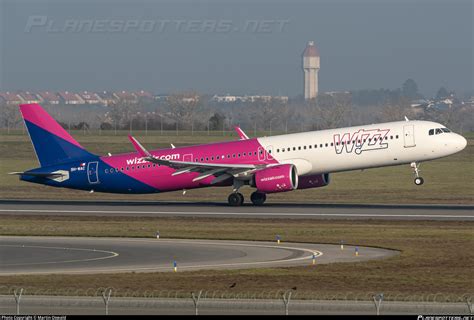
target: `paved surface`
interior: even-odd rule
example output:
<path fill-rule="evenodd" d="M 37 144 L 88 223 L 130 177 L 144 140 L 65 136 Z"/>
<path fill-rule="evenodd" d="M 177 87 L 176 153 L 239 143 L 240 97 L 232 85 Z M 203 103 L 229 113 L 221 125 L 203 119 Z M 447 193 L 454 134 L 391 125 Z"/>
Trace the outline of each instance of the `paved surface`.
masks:
<path fill-rule="evenodd" d="M 247 205 L 240 207 L 230 207 L 226 204 L 177 202 L 147 202 L 103 201 L 98 202 L 86 201 L 0 200 L 0 215 L 68 215 L 75 216 L 79 215 L 98 216 L 150 216 L 154 217 L 169 216 L 235 217 L 313 219 L 374 219 L 397 220 L 441 220 L 474 221 L 474 206 L 456 205 L 362 205 L 340 204 L 270 204 L 258 207 Z"/>
<path fill-rule="evenodd" d="M 317 264 L 337 262 L 350 262 L 384 258 L 398 254 L 398 252 L 379 248 L 359 247 L 359 255 L 355 256 L 355 248 L 347 245 L 342 252 L 338 245 L 316 244 L 236 241 L 153 239 L 103 238 L 69 237 L 14 237 L 0 236 L 0 275 L 60 273 L 71 273 L 136 272 L 173 271 L 173 262 L 177 261 L 178 270 L 254 268 L 262 267 L 308 265 L 312 264 L 314 254 Z"/>

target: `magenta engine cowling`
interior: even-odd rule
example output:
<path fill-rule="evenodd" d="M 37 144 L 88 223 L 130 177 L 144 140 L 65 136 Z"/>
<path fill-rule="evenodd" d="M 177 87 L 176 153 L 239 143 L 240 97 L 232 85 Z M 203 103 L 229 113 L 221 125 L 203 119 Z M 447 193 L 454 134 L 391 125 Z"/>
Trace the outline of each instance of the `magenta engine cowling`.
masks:
<path fill-rule="evenodd" d="M 328 172 L 323 174 L 303 176 L 299 177 L 298 189 L 302 189 L 313 188 L 323 187 L 328 185 L 330 181 Z"/>
<path fill-rule="evenodd" d="M 272 193 L 289 191 L 294 190 L 298 187 L 298 177 L 295 166 L 291 164 L 285 164 L 271 167 L 255 172 L 252 185 L 257 188 L 258 192 L 268 193 Z"/>

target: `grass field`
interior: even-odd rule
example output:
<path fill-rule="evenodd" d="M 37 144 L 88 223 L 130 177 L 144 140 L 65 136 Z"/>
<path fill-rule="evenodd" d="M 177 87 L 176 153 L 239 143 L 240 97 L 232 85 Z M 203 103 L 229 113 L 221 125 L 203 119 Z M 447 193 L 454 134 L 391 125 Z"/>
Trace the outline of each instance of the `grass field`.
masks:
<path fill-rule="evenodd" d="M 49 294 L 71 290 L 106 287 L 143 292 L 150 290 L 213 290 L 253 293 L 282 290 L 296 287 L 300 297 L 351 297 L 383 291 L 387 297 L 401 296 L 417 300 L 432 294 L 453 295 L 473 294 L 474 280 L 472 269 L 474 262 L 474 222 L 406 221 L 354 221 L 278 219 L 270 220 L 223 218 L 171 217 L 165 218 L 127 217 L 106 217 L 0 216 L 0 235 L 38 235 L 152 237 L 157 229 L 162 237 L 176 238 L 256 240 L 274 240 L 277 233 L 287 242 L 338 243 L 342 240 L 351 245 L 384 247 L 399 250 L 401 255 L 389 259 L 356 263 L 341 263 L 303 267 L 161 273 L 127 273 L 121 274 L 18 276 L 0 277 L 0 291 L 21 285 L 29 292 L 49 290 Z M 469 145 L 463 152 L 450 157 L 422 164 L 421 168 L 425 183 L 422 187 L 415 187 L 410 167 L 406 166 L 375 169 L 334 174 L 329 187 L 272 195 L 267 198 L 269 202 L 346 203 L 437 203 L 474 204 L 474 165 L 473 161 L 474 135 L 469 135 Z M 22 182 L 6 173 L 36 167 L 37 163 L 28 137 L 20 132 L 0 135 L 0 197 L 4 199 L 79 199 L 152 200 L 225 201 L 230 190 L 226 188 L 190 190 L 183 197 L 180 192 L 149 195 L 112 195 L 51 188 Z M 149 148 L 168 147 L 170 142 L 178 146 L 234 139 L 235 136 L 216 134 L 191 135 L 182 131 L 178 137 L 169 131 L 163 136 L 155 132 L 145 136 L 141 132 L 135 135 Z M 123 131 L 118 134 L 86 135 L 77 131 L 74 136 L 89 150 L 97 154 L 130 152 L 134 150 Z M 251 189 L 246 187 L 241 190 L 248 199 Z M 235 282 L 235 288 L 228 287 Z"/>
<path fill-rule="evenodd" d="M 332 174 L 332 182 L 328 187 L 287 193 L 273 194 L 268 197 L 269 202 L 347 203 L 437 203 L 474 204 L 474 139 L 469 139 L 468 147 L 460 153 L 449 157 L 421 164 L 422 175 L 425 179 L 425 184 L 420 187 L 414 186 L 412 172 L 408 165 Z M 129 200 L 152 200 L 161 201 L 174 200 L 226 202 L 230 188 L 209 188 L 198 190 L 189 190 L 185 196 L 178 192 L 148 195 L 121 195 L 94 193 L 73 190 L 59 189 L 20 182 L 17 176 L 8 176 L 7 172 L 24 170 L 38 166 L 34 152 L 28 137 L 20 131 L 4 133 L 0 137 L 0 197 L 12 199 L 73 199 L 96 200 L 100 199 Z M 147 148 L 156 148 L 169 147 L 170 142 L 178 146 L 236 139 L 235 135 L 214 132 L 209 136 L 203 132 L 199 135 L 192 135 L 188 132 L 181 132 L 177 137 L 173 131 L 161 135 L 157 132 L 149 132 L 148 137 L 142 132 L 136 132 L 137 136 Z M 118 132 L 118 135 L 113 135 L 113 131 L 94 135 L 84 134 L 80 131 L 72 133 L 84 147 L 96 154 L 132 152 L 133 148 L 126 136 L 126 132 Z M 245 187 L 241 191 L 248 200 L 251 188 Z"/>
<path fill-rule="evenodd" d="M 24 287 L 28 293 L 49 290 L 49 294 L 79 289 L 85 291 L 90 288 L 111 287 L 120 293 L 129 290 L 143 293 L 153 290 L 181 290 L 186 293 L 195 290 L 215 290 L 248 293 L 257 293 L 282 290 L 297 287 L 298 297 L 352 297 L 384 291 L 386 296 L 418 300 L 429 295 L 438 294 L 444 297 L 449 295 L 459 297 L 465 294 L 473 294 L 474 280 L 472 269 L 474 262 L 474 222 L 396 221 L 373 221 L 279 220 L 243 219 L 227 218 L 221 219 L 184 217 L 180 218 L 110 217 L 63 217 L 1 216 L 0 235 L 39 235 L 153 237 L 155 231 L 159 228 L 161 237 L 171 238 L 222 239 L 258 240 L 274 241 L 276 233 L 281 235 L 284 242 L 339 243 L 342 238 L 349 245 L 385 247 L 400 250 L 400 255 L 389 259 L 356 263 L 340 263 L 302 267 L 182 272 L 174 273 L 129 273 L 119 274 L 15 276 L 0 277 L 0 284 L 9 288 L 19 286 Z M 235 282 L 236 286 L 230 290 L 229 285 Z"/>

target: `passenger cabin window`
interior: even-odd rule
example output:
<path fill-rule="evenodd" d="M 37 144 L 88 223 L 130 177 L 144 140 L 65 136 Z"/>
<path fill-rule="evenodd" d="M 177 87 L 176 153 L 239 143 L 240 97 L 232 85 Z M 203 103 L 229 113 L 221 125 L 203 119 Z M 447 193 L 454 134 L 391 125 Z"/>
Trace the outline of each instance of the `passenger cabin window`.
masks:
<path fill-rule="evenodd" d="M 429 131 L 429 135 L 434 135 L 434 129 L 430 129 Z"/>

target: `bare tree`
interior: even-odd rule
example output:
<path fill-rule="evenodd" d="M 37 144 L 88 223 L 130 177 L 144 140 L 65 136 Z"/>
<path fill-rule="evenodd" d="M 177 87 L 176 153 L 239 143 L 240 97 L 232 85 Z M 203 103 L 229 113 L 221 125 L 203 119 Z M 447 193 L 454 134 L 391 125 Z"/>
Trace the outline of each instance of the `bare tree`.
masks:
<path fill-rule="evenodd" d="M 380 112 L 380 120 L 386 122 L 403 120 L 405 117 L 412 118 L 414 117 L 414 113 L 409 104 L 408 100 L 404 99 L 400 99 L 398 102 L 394 102 L 383 106 Z"/>
<path fill-rule="evenodd" d="M 340 127 L 347 124 L 350 116 L 351 108 L 351 103 L 350 98 L 343 95 L 339 96 L 335 96 L 320 94 L 317 99 L 309 101 L 303 109 L 306 121 L 309 121 L 311 130 L 315 130 Z"/>
<path fill-rule="evenodd" d="M 115 129 L 119 129 L 123 127 L 129 126 L 132 119 L 134 113 L 136 113 L 136 105 L 133 104 L 128 100 L 121 99 L 110 105 L 110 112 L 107 114 L 110 118 Z"/>
<path fill-rule="evenodd" d="M 0 105 L 0 119 L 2 128 L 6 128 L 8 129 L 17 127 L 21 122 L 21 118 L 18 106 L 16 105 L 8 105 L 5 103 L 1 104 Z"/>
<path fill-rule="evenodd" d="M 188 127 L 193 127 L 197 109 L 200 103 L 200 97 L 197 93 L 193 91 L 183 92 L 173 94 L 167 97 L 167 109 L 168 107 L 170 117 L 177 123 L 183 124 Z"/>

